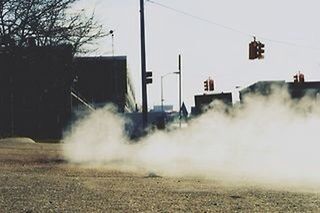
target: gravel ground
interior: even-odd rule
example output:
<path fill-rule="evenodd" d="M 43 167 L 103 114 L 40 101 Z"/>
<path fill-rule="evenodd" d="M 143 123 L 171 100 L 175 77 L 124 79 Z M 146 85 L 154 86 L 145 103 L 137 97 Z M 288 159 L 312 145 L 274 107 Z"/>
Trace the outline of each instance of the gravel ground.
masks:
<path fill-rule="evenodd" d="M 26 143 L 11 141 L 0 141 L 0 212 L 135 212 L 320 212 L 320 197 L 318 192 L 302 191 L 297 191 L 290 189 L 274 189 L 266 187 L 242 184 L 224 184 L 220 181 L 192 178 L 180 178 L 149 176 L 142 174 L 116 171 L 106 168 L 90 168 L 69 164 L 62 159 L 60 144 Z"/>

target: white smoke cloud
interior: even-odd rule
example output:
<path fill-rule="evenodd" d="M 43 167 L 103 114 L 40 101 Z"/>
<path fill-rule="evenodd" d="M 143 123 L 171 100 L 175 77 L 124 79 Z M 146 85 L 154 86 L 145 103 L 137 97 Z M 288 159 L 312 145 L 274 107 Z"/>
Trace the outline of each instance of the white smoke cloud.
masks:
<path fill-rule="evenodd" d="M 249 97 L 244 104 L 226 113 L 223 107 L 217 107 L 189 122 L 188 127 L 169 132 L 163 131 L 158 131 L 151 134 L 138 143 L 129 142 L 123 131 L 124 120 L 108 107 L 96 111 L 76 123 L 64 139 L 64 151 L 66 159 L 75 163 L 86 163 L 110 166 L 114 168 L 127 168 L 155 172 L 162 175 L 173 176 L 194 176 L 210 178 L 220 178 L 232 180 L 244 179 L 269 183 L 280 182 L 306 183 L 310 182 L 320 184 L 320 172 L 319 168 L 320 158 L 319 130 L 320 124 L 320 108 L 317 102 L 306 98 L 300 101 L 291 101 L 285 91 L 278 90 L 268 97 Z"/>

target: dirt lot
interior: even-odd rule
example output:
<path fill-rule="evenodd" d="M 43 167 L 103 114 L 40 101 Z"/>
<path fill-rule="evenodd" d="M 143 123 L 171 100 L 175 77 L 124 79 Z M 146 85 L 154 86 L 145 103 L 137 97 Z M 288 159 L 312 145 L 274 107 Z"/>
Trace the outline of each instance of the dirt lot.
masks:
<path fill-rule="evenodd" d="M 107 168 L 92 169 L 77 165 L 69 164 L 63 160 L 60 144 L 28 143 L 30 142 L 0 141 L 0 212 L 320 212 L 320 197 L 318 192 L 273 189 L 266 187 L 242 184 L 238 185 L 224 184 L 220 181 L 190 178 L 151 177 L 146 174 L 142 174 L 115 171 Z"/>

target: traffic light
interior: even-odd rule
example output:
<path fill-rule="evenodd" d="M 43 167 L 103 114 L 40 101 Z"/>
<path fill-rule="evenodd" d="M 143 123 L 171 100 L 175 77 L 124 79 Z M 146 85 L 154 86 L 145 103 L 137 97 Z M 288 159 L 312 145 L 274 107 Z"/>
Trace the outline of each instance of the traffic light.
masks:
<path fill-rule="evenodd" d="M 305 79 L 304 74 L 299 72 L 299 73 L 294 75 L 293 78 L 294 76 L 294 83 L 304 83 L 305 81 Z"/>
<path fill-rule="evenodd" d="M 256 41 L 254 37 L 254 41 L 250 42 L 249 45 L 249 59 L 252 60 L 259 58 L 257 59 L 263 59 L 264 57 L 265 50 L 264 49 L 265 45 L 259 41 Z"/>
<path fill-rule="evenodd" d="M 214 89 L 214 82 L 211 78 L 209 81 L 209 91 L 213 91 Z"/>
<path fill-rule="evenodd" d="M 300 83 L 304 83 L 305 81 L 304 74 L 300 73 L 299 74 L 299 81 Z"/>
<path fill-rule="evenodd" d="M 251 43 L 250 41 L 249 48 L 249 59 L 252 60 L 256 59 L 258 56 L 257 52 L 258 53 L 257 49 L 258 43 L 256 41 L 252 41 Z"/>
<path fill-rule="evenodd" d="M 153 72 L 150 71 L 146 72 L 146 84 L 151 84 L 153 81 L 152 77 L 152 73 Z"/>
<path fill-rule="evenodd" d="M 263 59 L 264 57 L 264 55 L 263 55 L 265 52 L 264 47 L 266 46 L 262 43 L 260 42 L 257 42 L 258 46 L 257 44 L 257 58 L 259 59 Z"/>
<path fill-rule="evenodd" d="M 209 89 L 208 85 L 209 86 L 208 84 L 208 80 L 204 81 L 204 90 L 206 91 L 210 90 Z"/>

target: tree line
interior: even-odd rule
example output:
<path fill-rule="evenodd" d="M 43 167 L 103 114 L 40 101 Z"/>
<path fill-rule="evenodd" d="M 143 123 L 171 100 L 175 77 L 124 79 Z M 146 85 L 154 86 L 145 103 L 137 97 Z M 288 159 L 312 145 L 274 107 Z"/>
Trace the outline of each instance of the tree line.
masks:
<path fill-rule="evenodd" d="M 73 48 L 73 53 L 85 52 L 88 50 L 84 48 L 84 44 L 90 44 L 96 40 L 107 35 L 102 24 L 99 24 L 95 19 L 93 12 L 89 17 L 84 10 L 77 12 L 71 10 L 71 6 L 79 0 L 0 0 L 0 39 L 1 45 L 12 45 L 21 47 L 33 45 L 42 46 L 55 46 L 65 44 L 71 44 Z"/>

